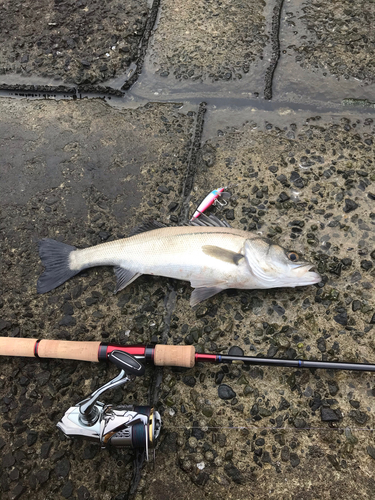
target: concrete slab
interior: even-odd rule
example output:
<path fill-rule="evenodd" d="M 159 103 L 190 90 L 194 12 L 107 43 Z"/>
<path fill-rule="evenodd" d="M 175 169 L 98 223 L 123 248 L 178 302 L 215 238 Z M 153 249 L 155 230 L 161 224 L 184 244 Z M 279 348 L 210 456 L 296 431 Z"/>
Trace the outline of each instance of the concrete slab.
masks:
<path fill-rule="evenodd" d="M 192 92 L 215 92 L 219 91 L 261 93 L 264 86 L 264 73 L 267 66 L 269 31 L 272 13 L 271 6 L 263 2 L 205 2 L 201 1 L 177 2 L 167 1 L 161 3 L 159 17 L 153 36 L 150 41 L 149 53 L 146 59 L 139 86 L 134 91 L 141 93 L 148 88 L 163 89 L 161 93 Z"/>
<path fill-rule="evenodd" d="M 99 100 L 83 101 L 27 101 L 2 99 L 0 103 L 1 193 L 1 335 L 45 338 L 114 340 L 122 342 L 145 343 L 157 340 L 163 329 L 166 312 L 164 301 L 170 285 L 168 280 L 142 277 L 119 296 L 112 295 L 115 281 L 112 269 L 103 268 L 87 273 L 46 295 L 36 295 L 36 281 L 41 269 L 36 242 L 47 235 L 82 247 L 125 236 L 130 229 L 149 217 L 166 220 L 173 214 L 180 200 L 195 117 L 183 115 L 175 104 L 151 104 L 134 110 L 116 111 Z M 72 442 L 63 439 L 55 425 L 69 407 L 83 399 L 85 395 L 115 375 L 115 368 L 75 362 L 10 359 L 0 357 L 1 425 L 0 453 L 12 463 L 15 458 L 17 472 L 4 458 L 1 476 L 1 495 L 14 495 L 19 489 L 36 499 L 46 498 L 52 490 L 60 497 L 83 494 L 92 498 L 111 498 L 128 489 L 132 478 L 133 456 L 126 452 L 101 452 L 97 447 L 79 440 Z M 125 393 L 120 389 L 111 396 L 111 401 L 147 404 L 151 372 L 145 378 L 130 385 Z"/>
<path fill-rule="evenodd" d="M 372 119 L 353 119 L 310 116 L 285 128 L 286 119 L 274 120 L 263 127 L 253 122 L 240 127 L 220 130 L 217 137 L 208 139 L 202 149 L 202 159 L 195 186 L 196 194 L 191 203 L 191 211 L 210 189 L 236 183 L 230 205 L 221 212 L 233 226 L 254 231 L 300 253 L 316 264 L 323 277 L 322 284 L 309 287 L 263 291 L 226 291 L 201 304 L 195 313 L 184 306 L 191 290 L 184 286 L 178 287 L 176 306 L 172 319 L 171 342 L 194 344 L 199 351 L 225 353 L 238 344 L 246 355 L 335 360 L 363 362 L 371 357 L 375 305 L 373 290 L 375 233 L 373 141 L 374 123 Z M 165 444 L 170 453 L 161 457 L 162 469 L 173 469 L 177 453 L 179 465 L 192 482 L 184 498 L 192 498 L 197 484 L 211 499 L 224 494 L 228 498 L 248 498 L 250 489 L 254 498 L 293 498 L 304 493 L 307 498 L 330 498 L 336 494 L 367 498 L 373 484 L 368 480 L 373 462 L 371 452 L 375 405 L 370 374 L 278 369 L 235 366 L 224 368 L 203 365 L 186 374 L 168 372 L 164 380 L 164 424 L 169 433 Z M 143 495 L 159 498 L 161 468 L 156 471 L 143 490 Z M 173 488 L 184 481 L 180 471 L 178 477 L 162 476 L 162 481 Z M 327 477 L 337 472 L 337 481 L 327 489 Z"/>
<path fill-rule="evenodd" d="M 273 84 L 273 97 L 281 101 L 318 105 L 322 103 L 330 105 L 348 104 L 348 100 L 368 100 L 367 107 L 375 100 L 374 69 L 373 63 L 375 51 L 374 38 L 372 27 L 375 14 L 374 4 L 367 2 L 333 2 L 323 3 L 313 0 L 302 3 L 297 0 L 286 0 L 283 6 L 280 25 L 280 43 L 281 53 Z"/>
<path fill-rule="evenodd" d="M 117 0 L 111 0 L 104 3 L 80 1 L 56 2 L 48 0 L 39 0 L 35 2 L 16 3 L 9 1 L 2 2 L 0 8 L 0 43 L 2 48 L 0 54 L 0 75 L 13 75 L 29 77 L 28 84 L 33 77 L 41 77 L 52 80 L 51 84 L 56 86 L 58 80 L 68 83 L 81 84 L 97 84 L 124 73 L 137 58 L 139 44 L 147 21 L 148 13 L 147 1 L 133 1 L 121 2 Z"/>
<path fill-rule="evenodd" d="M 347 0 L 342 2 L 331 2 L 324 4 L 315 0 L 308 0 L 300 9 L 297 15 L 308 34 L 306 38 L 301 39 L 299 46 L 294 47 L 296 54 L 296 61 L 303 67 L 308 67 L 330 73 L 344 79 L 354 78 L 358 81 L 369 84 L 375 82 L 375 69 L 373 60 L 375 52 L 375 39 L 372 27 L 375 21 L 375 6 L 370 2 L 361 1 L 353 3 Z M 287 16 L 289 25 L 293 26 L 294 15 L 291 11 Z"/>
<path fill-rule="evenodd" d="M 198 351 L 225 353 L 239 345 L 245 354 L 353 361 L 371 360 L 374 304 L 373 289 L 374 211 L 373 119 L 363 114 L 310 116 L 307 112 L 262 113 L 243 108 L 239 115 L 249 120 L 242 125 L 232 117 L 227 127 L 224 111 L 207 112 L 211 120 L 198 159 L 198 169 L 190 203 L 191 213 L 198 202 L 211 188 L 231 183 L 233 196 L 228 207 L 221 212 L 233 226 L 255 231 L 301 253 L 316 264 L 322 274 L 324 286 L 264 291 L 227 291 L 201 304 L 195 312 L 189 307 L 190 285 L 155 277 L 142 277 L 117 296 L 113 296 L 114 279 L 112 269 L 93 269 L 78 276 L 48 295 L 36 296 L 35 284 L 41 268 L 35 246 L 39 237 L 52 236 L 83 247 L 123 236 L 146 216 L 175 222 L 191 146 L 195 114 L 183 115 L 176 104 L 152 104 L 119 112 L 100 100 L 66 101 L 1 100 L 2 195 L 1 200 L 2 262 L 1 335 L 143 343 L 154 341 L 194 345 Z M 255 498 L 281 499 L 303 494 L 309 498 L 327 498 L 347 492 L 355 499 L 370 497 L 373 444 L 370 431 L 374 424 L 373 388 L 368 374 L 245 367 L 200 365 L 189 371 L 165 369 L 158 405 L 164 424 L 155 469 L 146 466 L 135 498 L 174 496 L 177 491 L 187 500 L 196 496 L 248 499 L 250 489 Z M 54 491 L 64 497 L 72 495 L 111 499 L 126 493 L 132 480 L 133 456 L 129 451 L 101 451 L 86 442 L 61 440 L 55 426 L 65 409 L 116 374 L 112 367 L 74 362 L 0 359 L 1 412 L 3 468 L 0 485 L 5 495 L 30 494 L 38 500 Z M 154 369 L 149 368 L 144 379 L 112 394 L 110 401 L 146 404 L 152 387 Z M 335 474 L 335 484 L 327 490 L 327 481 Z"/>
<path fill-rule="evenodd" d="M 267 41 L 263 11 L 264 3 L 252 2 L 245 4 L 241 2 L 226 2 L 218 4 L 214 2 L 199 2 L 195 1 L 180 3 L 166 1 L 161 7 L 160 18 L 155 35 L 153 48 L 160 76 L 168 77 L 170 72 L 175 79 L 183 79 L 202 80 L 208 78 L 212 81 L 238 79 L 248 72 L 251 64 L 260 59 Z"/>

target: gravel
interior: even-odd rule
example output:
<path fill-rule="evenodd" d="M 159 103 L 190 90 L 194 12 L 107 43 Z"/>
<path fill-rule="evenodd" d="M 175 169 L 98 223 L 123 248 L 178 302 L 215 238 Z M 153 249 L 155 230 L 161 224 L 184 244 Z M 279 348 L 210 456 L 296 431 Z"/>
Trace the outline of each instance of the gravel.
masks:
<path fill-rule="evenodd" d="M 228 400 L 232 399 L 236 397 L 236 394 L 231 387 L 225 384 L 221 384 L 218 388 L 218 397 L 224 400 Z"/>

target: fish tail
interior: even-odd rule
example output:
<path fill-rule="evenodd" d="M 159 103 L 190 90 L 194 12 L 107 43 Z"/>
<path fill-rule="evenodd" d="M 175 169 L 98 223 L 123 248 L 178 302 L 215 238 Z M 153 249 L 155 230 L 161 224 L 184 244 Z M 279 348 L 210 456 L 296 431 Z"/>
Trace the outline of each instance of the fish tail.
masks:
<path fill-rule="evenodd" d="M 47 238 L 39 241 L 39 253 L 42 263 L 45 268 L 44 272 L 39 278 L 37 284 L 37 292 L 41 294 L 48 292 L 59 286 L 72 277 L 80 272 L 82 269 L 70 269 L 69 261 L 69 257 L 72 251 L 76 250 L 76 247 L 51 239 Z"/>

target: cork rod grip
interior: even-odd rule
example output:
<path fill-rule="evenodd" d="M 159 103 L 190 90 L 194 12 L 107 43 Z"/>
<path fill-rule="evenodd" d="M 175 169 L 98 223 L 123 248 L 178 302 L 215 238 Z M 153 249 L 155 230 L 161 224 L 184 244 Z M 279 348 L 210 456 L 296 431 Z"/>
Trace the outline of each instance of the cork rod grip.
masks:
<path fill-rule="evenodd" d="M 96 342 L 48 340 L 41 340 L 38 345 L 38 356 L 42 358 L 49 358 L 68 359 L 98 362 L 98 353 L 100 342 Z M 36 352 L 34 352 L 36 340 L 35 339 L 0 337 L 0 355 L 11 356 L 34 357 Z"/>
<path fill-rule="evenodd" d="M 190 368 L 194 366 L 195 362 L 195 350 L 194 346 L 181 346 L 161 345 L 159 344 L 155 346 L 154 359 L 154 364 L 157 366 L 171 366 L 186 367 Z"/>
<path fill-rule="evenodd" d="M 13 356 L 30 357 L 34 357 L 34 351 L 36 339 L 22 338 L 4 337 L 0 337 L 0 355 L 5 356 Z"/>
<path fill-rule="evenodd" d="M 100 343 L 99 341 L 70 341 L 48 340 L 41 340 L 39 344 L 38 351 L 39 357 L 48 358 L 69 359 L 87 361 L 98 362 L 98 354 Z"/>

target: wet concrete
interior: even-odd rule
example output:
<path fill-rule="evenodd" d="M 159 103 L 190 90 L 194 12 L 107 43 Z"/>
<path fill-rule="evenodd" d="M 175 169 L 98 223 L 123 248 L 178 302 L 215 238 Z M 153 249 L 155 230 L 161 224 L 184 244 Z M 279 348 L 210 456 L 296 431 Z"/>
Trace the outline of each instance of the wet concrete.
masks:
<path fill-rule="evenodd" d="M 315 263 L 323 277 L 323 282 L 315 287 L 251 292 L 226 291 L 203 303 L 195 313 L 184 306 L 186 292 L 183 288 L 178 292 L 174 320 L 173 343 L 192 343 L 202 352 L 226 352 L 231 346 L 240 345 L 245 354 L 294 358 L 357 361 L 372 358 L 374 301 L 372 252 L 375 244 L 373 185 L 375 178 L 372 143 L 373 122 L 368 120 L 331 120 L 324 117 L 311 117 L 301 126 L 291 123 L 285 131 L 270 123 L 265 131 L 251 123 L 237 129 L 219 130 L 217 138 L 208 140 L 204 145 L 191 203 L 191 212 L 209 184 L 217 186 L 233 183 L 231 203 L 220 212 L 233 225 L 271 238 Z M 305 492 L 306 498 L 371 497 L 372 480 L 368 480 L 373 460 L 368 453 L 373 441 L 375 403 L 372 396 L 372 383 L 369 374 L 238 367 L 214 368 L 201 365 L 193 371 L 191 380 L 170 372 L 165 379 L 165 405 L 170 408 L 164 417 L 177 451 L 178 463 L 195 484 L 204 485 L 210 499 L 221 492 L 231 498 L 248 498 L 250 488 L 254 498 L 297 498 Z M 344 481 L 327 490 L 328 471 L 335 471 Z M 147 483 L 144 495 L 156 496 L 157 485 Z M 231 388 L 228 399 L 220 400 L 220 389 L 225 384 Z M 170 453 L 166 460 L 169 467 L 176 461 L 176 454 Z M 354 483 L 353 468 L 360 483 Z M 191 388 L 188 396 L 183 382 Z M 186 498 L 194 496 L 193 487 Z M 281 487 L 286 479 L 288 487 Z"/>
<path fill-rule="evenodd" d="M 121 296 L 113 296 L 115 281 L 112 269 L 86 274 L 53 293 L 40 296 L 36 295 L 36 279 L 41 270 L 37 250 L 37 240 L 48 235 L 83 247 L 124 236 L 147 215 L 167 221 L 178 205 L 194 128 L 194 117 L 181 114 L 175 104 L 157 105 L 121 112 L 114 110 L 99 100 L 81 102 L 1 100 L 1 142 L 2 158 L 1 181 L 1 243 L 2 267 L 1 334 L 7 336 L 39 336 L 44 338 L 113 340 L 125 342 L 131 337 L 131 343 L 146 343 L 159 340 L 156 333 L 162 331 L 165 312 L 164 299 L 169 287 L 168 280 L 142 278 Z M 113 368 L 73 362 L 40 362 L 1 358 L 1 393 L 2 457 L 9 457 L 9 463 L 4 459 L 1 477 L 2 493 L 11 497 L 17 488 L 37 498 L 44 498 L 49 490 L 62 498 L 70 489 L 76 496 L 83 487 L 95 498 L 95 484 L 100 484 L 100 498 L 111 498 L 128 489 L 132 478 L 132 456 L 126 453 L 111 452 L 104 457 L 97 448 L 79 441 L 69 442 L 61 437 L 55 426 L 69 406 L 81 400 L 91 390 L 116 373 Z M 149 372 L 143 380 L 127 388 L 126 401 L 146 404 L 151 376 Z M 121 481 L 112 483 L 110 473 L 120 471 Z M 121 390 L 111 396 L 123 403 L 125 394 Z M 32 445 L 26 438 L 32 433 Z"/>
<path fill-rule="evenodd" d="M 285 0 L 282 11 L 280 30 L 280 45 L 281 53 L 277 70 L 273 82 L 274 94 L 282 101 L 316 104 L 325 102 L 340 104 L 348 98 L 373 100 L 375 93 L 373 70 L 374 46 L 370 26 L 374 13 L 373 5 L 368 3 L 334 2 L 323 4 L 314 1 L 302 3 L 297 0 Z"/>
<path fill-rule="evenodd" d="M 37 30 L 45 50 L 59 26 L 44 27 L 47 16 L 68 14 L 60 26 L 69 31 L 74 20 L 100 15 L 104 29 L 90 39 L 82 32 L 82 42 L 63 50 L 75 61 L 90 56 L 116 33 L 116 47 L 125 39 L 131 44 L 125 64 L 116 48 L 110 56 L 115 66 L 103 73 L 94 57 L 88 66 L 71 65 L 68 72 L 58 63 L 57 48 L 39 55 L 22 40 L 25 20 L 17 14 L 35 16 L 27 5 L 4 4 L 16 39 L 12 46 L 8 33 L 3 41 L 3 91 L 12 84 L 11 98 L 0 99 L 0 196 L 1 266 L 0 334 L 5 336 L 143 343 L 193 344 L 198 351 L 227 353 L 230 349 L 250 355 L 361 362 L 374 360 L 373 326 L 375 322 L 374 281 L 375 250 L 374 85 L 371 73 L 372 41 L 371 34 L 372 4 L 326 4 L 290 2 L 212 4 L 161 2 L 157 23 L 146 52 L 139 50 L 140 34 L 129 34 L 120 23 L 142 18 L 140 31 L 149 32 L 150 5 L 126 5 L 130 14 L 116 4 L 46 5 L 27 34 L 31 44 Z M 164 421 L 155 466 L 145 465 L 139 484 L 133 477 L 133 452 L 101 449 L 80 440 L 67 441 L 55 427 L 65 410 L 114 376 L 117 370 L 107 365 L 52 360 L 0 359 L 0 498 L 122 499 L 220 497 L 239 499 L 372 499 L 374 488 L 374 386 L 370 374 L 362 373 L 199 365 L 188 371 L 148 368 L 145 377 L 106 396 L 108 403 L 155 404 Z M 191 310 L 189 283 L 145 275 L 114 297 L 115 279 L 111 268 L 88 269 L 48 295 L 36 295 L 36 281 L 42 269 L 37 253 L 37 240 L 47 236 L 83 247 L 126 236 L 132 228 L 148 217 L 174 225 L 186 219 L 198 203 L 212 188 L 230 184 L 232 196 L 227 208 L 212 211 L 236 227 L 267 236 L 313 261 L 324 278 L 321 284 L 304 288 L 261 291 L 225 291 Z M 281 45 L 272 83 L 272 102 L 264 98 L 267 71 L 277 51 L 276 37 Z M 142 71 L 134 87 L 120 94 L 129 65 Z M 275 8 L 281 7 L 277 38 L 272 30 Z M 21 49 L 30 49 L 29 62 L 20 64 Z M 55 78 L 61 78 L 69 84 L 59 90 Z M 42 64 L 32 64 L 40 56 Z"/>
<path fill-rule="evenodd" d="M 290 2 L 288 7 L 292 7 L 286 14 L 288 25 L 294 28 L 294 34 L 299 38 L 299 42 L 294 46 L 296 62 L 302 67 L 308 67 L 322 72 L 325 77 L 327 72 L 344 79 L 354 78 L 358 81 L 367 84 L 375 82 L 375 71 L 373 59 L 375 52 L 375 39 L 372 29 L 375 19 L 375 11 L 372 4 L 364 1 L 353 3 L 349 1 L 338 2 L 330 2 L 324 5 L 315 0 L 309 0 L 303 5 L 299 4 L 297 12 Z M 307 36 L 302 38 L 300 29 L 301 23 Z"/>

